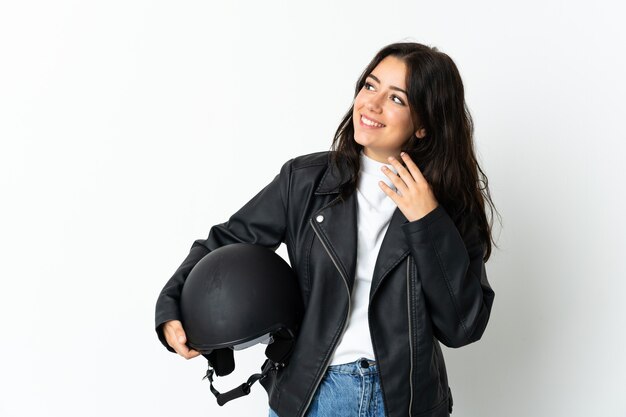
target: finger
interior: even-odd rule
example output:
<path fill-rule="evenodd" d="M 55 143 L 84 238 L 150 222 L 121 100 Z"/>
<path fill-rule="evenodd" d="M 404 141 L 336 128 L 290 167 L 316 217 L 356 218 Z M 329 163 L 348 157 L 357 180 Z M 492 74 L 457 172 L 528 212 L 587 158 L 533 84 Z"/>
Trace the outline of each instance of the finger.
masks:
<path fill-rule="evenodd" d="M 163 331 L 167 342 L 173 349 L 176 342 L 176 335 L 177 321 L 173 320 L 165 323 L 164 327 L 163 325 Z"/>
<path fill-rule="evenodd" d="M 191 359 L 200 355 L 200 352 L 197 351 L 193 349 L 188 348 L 186 345 L 181 345 L 181 350 L 180 355 L 187 359 Z"/>
<path fill-rule="evenodd" d="M 426 181 L 418 166 L 413 161 L 410 157 L 408 153 L 402 151 L 401 156 L 404 162 L 408 168 L 411 174 L 416 182 L 423 181 L 427 182 Z"/>
<path fill-rule="evenodd" d="M 190 348 L 187 359 L 191 359 L 200 355 L 201 353 L 195 350 L 191 349 Z"/>
<path fill-rule="evenodd" d="M 399 195 L 390 187 L 383 181 L 379 181 L 379 185 L 381 188 L 386 194 L 388 196 L 398 205 L 399 201 Z"/>
<path fill-rule="evenodd" d="M 168 343 L 177 353 L 187 359 L 190 359 L 199 355 L 200 352 L 188 348 L 186 344 L 187 341 L 185 332 L 180 321 L 176 320 L 167 323 L 165 328 L 166 334 L 166 339 Z"/>
<path fill-rule="evenodd" d="M 415 180 L 411 174 L 397 159 L 393 157 L 389 157 L 388 159 L 390 162 L 398 172 L 398 174 L 404 182 L 408 188 L 412 188 L 415 184 Z"/>
<path fill-rule="evenodd" d="M 384 173 L 392 182 L 396 187 L 399 190 L 404 194 L 408 192 L 408 189 L 406 183 L 396 174 L 391 170 L 385 166 L 383 165 L 382 169 Z"/>
<path fill-rule="evenodd" d="M 173 349 L 180 355 L 187 359 L 190 359 L 200 355 L 200 352 L 190 348 L 186 344 L 186 338 L 182 337 L 178 337 L 174 343 Z M 185 340 L 182 343 L 181 340 Z"/>
<path fill-rule="evenodd" d="M 186 345 L 187 339 L 184 331 L 181 327 L 175 331 L 175 349 L 178 353 L 186 358 L 188 358 L 190 350 Z"/>
<path fill-rule="evenodd" d="M 167 343 L 175 350 L 176 354 L 177 353 L 184 356 L 183 353 L 185 350 L 184 345 L 179 342 L 175 332 L 171 331 L 165 333 L 167 334 L 165 335 Z"/>
<path fill-rule="evenodd" d="M 174 320 L 166 323 L 164 330 L 167 339 L 173 343 L 178 344 L 186 342 L 186 337 L 180 321 Z"/>
<path fill-rule="evenodd" d="M 185 344 L 187 340 L 186 337 L 186 335 L 184 331 L 181 326 L 181 328 L 175 330 L 176 342 L 180 344 Z"/>

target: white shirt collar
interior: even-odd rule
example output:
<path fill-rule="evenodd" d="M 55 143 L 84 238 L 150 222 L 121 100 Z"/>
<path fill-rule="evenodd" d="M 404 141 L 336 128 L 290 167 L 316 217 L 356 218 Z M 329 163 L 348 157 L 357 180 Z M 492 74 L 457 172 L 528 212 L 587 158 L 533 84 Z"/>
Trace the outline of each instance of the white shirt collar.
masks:
<path fill-rule="evenodd" d="M 392 171 L 397 174 L 397 170 L 393 165 L 380 162 L 373 159 L 364 154 L 363 149 L 360 152 L 360 169 L 362 172 L 380 177 L 382 179 L 388 179 L 387 175 L 380 169 L 384 165 L 388 167 Z"/>

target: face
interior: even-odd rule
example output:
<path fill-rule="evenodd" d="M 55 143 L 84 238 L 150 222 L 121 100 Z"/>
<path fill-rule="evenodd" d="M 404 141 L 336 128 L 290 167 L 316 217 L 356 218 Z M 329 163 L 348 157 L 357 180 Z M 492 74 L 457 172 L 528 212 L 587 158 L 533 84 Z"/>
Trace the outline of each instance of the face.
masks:
<path fill-rule="evenodd" d="M 387 56 L 377 65 L 367 77 L 364 85 L 357 95 L 354 102 L 353 119 L 355 141 L 364 147 L 363 151 L 367 156 L 380 162 L 389 163 L 388 156 L 399 157 L 400 150 L 407 140 L 413 135 L 420 137 L 425 136 L 425 129 L 414 126 L 411 116 L 406 88 L 406 64 L 402 60 L 392 56 Z"/>

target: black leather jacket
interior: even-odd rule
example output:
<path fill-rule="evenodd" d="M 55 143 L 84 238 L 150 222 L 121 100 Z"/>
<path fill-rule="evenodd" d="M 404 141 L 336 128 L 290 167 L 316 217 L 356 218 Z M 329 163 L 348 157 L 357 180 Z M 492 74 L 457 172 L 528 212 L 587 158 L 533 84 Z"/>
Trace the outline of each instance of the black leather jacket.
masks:
<path fill-rule="evenodd" d="M 329 163 L 329 151 L 299 156 L 286 162 L 271 182 L 225 222 L 212 227 L 207 238 L 194 241 L 189 254 L 162 290 L 156 305 L 156 328 L 160 341 L 171 351 L 165 340 L 161 326 L 166 321 L 180 318 L 178 302 L 182 286 L 190 270 L 204 255 L 221 246 L 238 242 L 254 243 L 276 250 L 282 242 L 286 243 L 290 264 L 297 274 L 306 310 L 294 350 L 287 366 L 270 372 L 261 383 L 268 393 L 269 405 L 282 417 L 303 417 L 306 412 L 344 330 L 351 306 L 350 294 L 354 283 L 357 239 L 356 198 L 354 193 L 343 202 L 339 197 L 339 188 L 347 179 L 344 168 L 336 168 Z M 371 285 L 368 317 L 372 343 L 379 368 L 386 415 L 390 417 L 443 417 L 452 412 L 452 397 L 439 340 L 448 347 L 456 348 L 479 340 L 486 328 L 495 294 L 487 279 L 483 256 L 484 246 L 475 231 L 462 237 L 446 210 L 440 205 L 421 219 L 411 222 L 396 208 L 377 257 Z"/>

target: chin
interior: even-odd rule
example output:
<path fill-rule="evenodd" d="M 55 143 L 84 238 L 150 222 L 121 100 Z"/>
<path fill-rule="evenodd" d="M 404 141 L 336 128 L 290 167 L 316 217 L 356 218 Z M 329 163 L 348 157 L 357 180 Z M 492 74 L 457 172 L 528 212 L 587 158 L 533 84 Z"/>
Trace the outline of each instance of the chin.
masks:
<path fill-rule="evenodd" d="M 359 132 L 358 134 L 355 130 L 354 137 L 354 141 L 358 144 L 364 147 L 367 147 L 368 145 L 369 144 L 365 141 L 362 141 L 362 140 L 358 138 L 362 135 Z"/>

